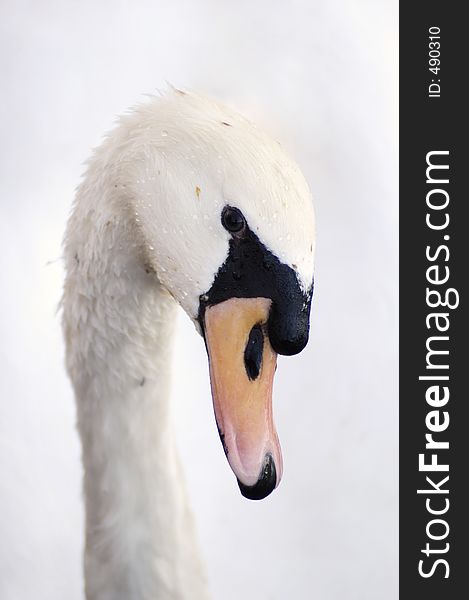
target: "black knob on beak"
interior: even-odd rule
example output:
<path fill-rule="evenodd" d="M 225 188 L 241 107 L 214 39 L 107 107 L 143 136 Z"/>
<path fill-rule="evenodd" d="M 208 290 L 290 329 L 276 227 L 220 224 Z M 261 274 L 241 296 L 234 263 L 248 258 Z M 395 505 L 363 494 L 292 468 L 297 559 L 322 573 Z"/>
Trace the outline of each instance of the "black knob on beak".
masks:
<path fill-rule="evenodd" d="M 290 295 L 284 301 L 280 301 L 273 302 L 269 318 L 268 325 L 269 340 L 273 348 L 278 354 L 285 355 L 294 355 L 302 351 L 306 345 L 309 337 L 309 323 L 311 304 L 311 295 L 307 296 L 298 293 Z"/>

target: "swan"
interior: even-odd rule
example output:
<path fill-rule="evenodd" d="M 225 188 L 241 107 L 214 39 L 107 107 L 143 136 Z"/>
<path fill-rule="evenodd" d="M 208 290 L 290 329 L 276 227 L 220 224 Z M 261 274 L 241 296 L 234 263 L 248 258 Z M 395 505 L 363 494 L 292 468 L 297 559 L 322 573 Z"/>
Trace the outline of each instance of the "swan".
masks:
<path fill-rule="evenodd" d="M 169 404 L 171 357 L 177 303 L 183 308 L 204 340 L 208 357 L 215 420 L 225 453 L 244 497 L 255 500 L 264 498 L 278 486 L 282 476 L 282 457 L 272 414 L 272 390 L 277 354 L 294 355 L 307 345 L 312 292 L 315 237 L 314 215 L 310 190 L 298 167 L 286 154 L 280 144 L 233 110 L 193 92 L 171 89 L 127 112 L 94 152 L 76 194 L 64 237 L 65 278 L 62 305 L 67 369 L 76 398 L 77 424 L 82 446 L 86 524 L 84 557 L 85 595 L 88 600 L 206 599 L 209 594 L 175 442 Z"/>

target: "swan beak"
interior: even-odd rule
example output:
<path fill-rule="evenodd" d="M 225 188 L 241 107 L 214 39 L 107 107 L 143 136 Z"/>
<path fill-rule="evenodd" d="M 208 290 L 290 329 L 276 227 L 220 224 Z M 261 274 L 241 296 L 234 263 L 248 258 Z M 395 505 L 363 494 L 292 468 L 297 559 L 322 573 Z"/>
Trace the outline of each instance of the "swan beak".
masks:
<path fill-rule="evenodd" d="M 209 359 L 211 386 L 215 415 L 220 435 L 228 461 L 237 478 L 241 493 L 249 499 L 262 499 L 271 493 L 279 483 L 282 475 L 282 455 L 273 419 L 272 406 L 272 390 L 277 356 L 270 344 L 267 329 L 271 300 L 264 298 L 233 298 L 206 308 L 204 317 L 205 335 Z"/>

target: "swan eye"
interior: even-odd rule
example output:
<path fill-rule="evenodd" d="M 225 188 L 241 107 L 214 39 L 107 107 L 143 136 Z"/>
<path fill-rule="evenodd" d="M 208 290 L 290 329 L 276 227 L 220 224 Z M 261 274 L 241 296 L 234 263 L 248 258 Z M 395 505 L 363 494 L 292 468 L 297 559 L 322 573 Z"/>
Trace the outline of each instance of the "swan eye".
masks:
<path fill-rule="evenodd" d="M 242 231 L 246 226 L 246 222 L 244 217 L 240 210 L 233 207 L 227 206 L 223 209 L 222 216 L 222 223 L 224 228 L 228 231 L 234 233 L 238 233 Z"/>

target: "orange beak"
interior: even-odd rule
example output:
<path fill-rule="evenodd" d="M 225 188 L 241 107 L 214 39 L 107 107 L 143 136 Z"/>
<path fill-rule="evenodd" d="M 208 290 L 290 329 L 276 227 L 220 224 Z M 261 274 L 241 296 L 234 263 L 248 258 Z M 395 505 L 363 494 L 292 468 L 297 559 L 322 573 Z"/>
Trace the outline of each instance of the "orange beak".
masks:
<path fill-rule="evenodd" d="M 206 308 L 204 326 L 209 359 L 211 384 L 215 415 L 221 438 L 228 461 L 237 478 L 242 494 L 251 499 L 265 498 L 279 483 L 282 475 L 282 460 L 281 451 L 273 420 L 272 405 L 272 389 L 277 357 L 270 344 L 266 331 L 266 326 L 269 315 L 271 300 L 263 298 L 233 298 Z"/>

